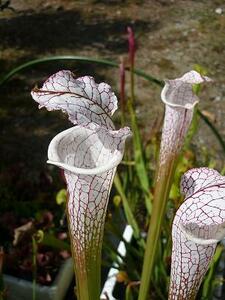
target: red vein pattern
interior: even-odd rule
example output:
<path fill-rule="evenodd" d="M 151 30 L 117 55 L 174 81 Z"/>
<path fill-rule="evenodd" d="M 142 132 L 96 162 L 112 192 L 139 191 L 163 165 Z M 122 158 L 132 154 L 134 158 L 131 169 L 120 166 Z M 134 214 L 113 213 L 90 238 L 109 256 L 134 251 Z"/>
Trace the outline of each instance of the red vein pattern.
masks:
<path fill-rule="evenodd" d="M 76 79 L 71 71 L 61 71 L 51 76 L 40 89 L 35 88 L 32 92 L 32 97 L 39 103 L 39 107 L 45 107 L 49 110 L 61 110 L 68 114 L 70 120 L 75 126 L 60 133 L 54 137 L 49 146 L 48 153 L 49 163 L 56 165 L 64 169 L 69 199 L 68 198 L 67 208 L 71 239 L 75 261 L 76 270 L 78 278 L 96 278 L 96 285 L 100 285 L 99 277 L 101 248 L 104 228 L 104 223 L 109 195 L 117 165 L 119 164 L 123 156 L 125 141 L 130 134 L 130 130 L 127 126 L 119 130 L 115 130 L 111 117 L 117 108 L 117 99 L 110 86 L 105 83 L 96 84 L 92 77 L 86 76 Z"/>
<path fill-rule="evenodd" d="M 165 114 L 163 127 L 162 134 L 162 140 L 160 150 L 160 163 L 164 164 L 171 155 L 174 156 L 179 152 L 183 144 L 184 138 L 192 120 L 193 112 L 194 107 L 198 101 L 198 97 L 193 93 L 193 84 L 199 84 L 203 82 L 211 81 L 211 79 L 205 76 L 201 76 L 200 74 L 195 71 L 190 71 L 179 78 L 172 80 L 167 80 L 161 94 L 162 101 L 166 104 Z"/>
<path fill-rule="evenodd" d="M 111 187 L 113 178 L 116 168 L 104 173 L 95 176 L 77 175 L 69 172 L 65 172 L 65 176 L 67 181 L 69 194 L 68 211 L 70 227 L 70 231 L 73 238 L 72 240 L 75 258 L 79 261 L 79 266 L 80 272 L 86 272 L 86 261 L 92 259 L 93 261 L 98 259 L 96 252 L 98 252 L 103 238 L 104 221 Z"/>
<path fill-rule="evenodd" d="M 105 83 L 96 84 L 93 78 L 89 76 L 80 77 L 76 79 L 73 73 L 67 70 L 62 70 L 55 74 L 45 81 L 41 89 L 35 88 L 31 93 L 34 100 L 39 103 L 39 108 L 45 107 L 49 110 L 61 110 L 69 115 L 69 119 L 72 123 L 92 128 L 92 130 L 96 126 L 101 126 L 110 129 L 114 129 L 114 126 L 110 118 L 117 108 L 117 99 L 115 95 L 111 90 L 111 87 Z"/>
<path fill-rule="evenodd" d="M 199 287 L 204 276 L 207 271 L 218 241 L 225 237 L 225 177 L 220 175 L 217 171 L 207 168 L 190 169 L 182 178 L 181 183 L 181 192 L 185 194 L 185 198 L 184 202 L 180 207 L 177 212 L 173 222 L 172 235 L 173 243 L 171 273 L 171 279 L 169 293 L 169 300 L 188 300 L 195 299 Z"/>
<path fill-rule="evenodd" d="M 100 128 L 94 131 L 84 127 L 79 126 L 75 126 L 64 132 L 60 133 L 60 137 L 56 136 L 56 142 L 50 143 L 48 156 L 51 163 L 56 164 L 59 162 L 64 162 L 65 175 L 67 183 L 67 187 L 69 195 L 68 208 L 71 232 L 74 239 L 78 244 L 79 252 L 83 252 L 79 249 L 89 248 L 91 240 L 92 246 L 99 243 L 98 238 L 98 234 L 100 234 L 106 211 L 109 194 L 117 164 L 121 160 L 124 148 L 125 139 L 131 132 L 126 128 L 120 129 L 120 138 L 108 134 Z M 117 162 L 115 166 L 112 165 L 103 172 L 97 173 L 102 166 L 106 166 L 111 161 L 115 160 Z M 71 172 L 67 166 L 75 166 L 74 172 Z M 78 168 L 83 170 L 85 174 L 79 174 Z M 93 244 L 94 238 L 98 239 Z"/>

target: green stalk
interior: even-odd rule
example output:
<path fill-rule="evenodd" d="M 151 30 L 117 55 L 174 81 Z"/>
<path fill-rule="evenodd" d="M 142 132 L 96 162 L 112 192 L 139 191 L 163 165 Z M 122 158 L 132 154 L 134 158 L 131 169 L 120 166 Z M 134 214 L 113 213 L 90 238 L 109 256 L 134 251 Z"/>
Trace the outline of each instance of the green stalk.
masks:
<path fill-rule="evenodd" d="M 152 198 L 150 193 L 150 189 L 148 176 L 145 164 L 142 146 L 141 136 L 140 135 L 139 128 L 138 128 L 136 115 L 131 102 L 129 100 L 128 103 L 128 108 L 131 120 L 131 126 L 133 134 L 134 153 L 135 161 L 135 166 L 139 180 L 140 180 L 140 184 L 142 188 L 145 193 L 145 202 L 146 208 L 149 214 L 151 214 L 152 207 L 152 203 L 151 202 Z"/>
<path fill-rule="evenodd" d="M 171 187 L 176 166 L 176 157 L 172 156 L 164 165 L 159 166 L 157 174 L 156 181 L 154 199 L 153 203 L 151 219 L 148 232 L 146 248 L 144 259 L 139 296 L 138 300 L 150 300 L 148 293 L 151 279 L 152 275 L 153 277 L 154 265 L 157 253 L 158 242 L 160 238 L 161 228 L 165 214 L 166 205 L 169 194 Z"/>
<path fill-rule="evenodd" d="M 94 236 L 90 242 L 86 244 L 84 250 L 80 246 L 80 241 L 75 241 L 72 238 L 70 226 L 68 226 L 71 243 L 71 248 L 74 265 L 74 268 L 76 280 L 76 287 L 74 290 L 75 296 L 79 300 L 94 300 L 99 299 L 100 295 L 101 283 L 101 254 L 103 234 L 104 230 L 104 226 L 102 226 L 101 231 L 96 237 Z M 67 211 L 67 216 L 68 224 L 70 224 L 69 222 L 68 209 Z"/>
<path fill-rule="evenodd" d="M 144 248 L 145 248 L 145 242 L 141 237 L 139 227 L 131 208 L 128 200 L 123 189 L 122 184 L 120 178 L 118 174 L 116 174 L 114 178 L 114 184 L 122 200 L 123 205 L 126 218 L 127 221 L 129 225 L 131 225 L 134 232 L 134 236 L 138 241 L 140 245 Z"/>
<path fill-rule="evenodd" d="M 97 255 L 97 258 L 93 255 L 87 255 L 87 253 L 85 253 L 79 257 L 79 261 L 76 260 L 75 267 L 76 280 L 77 286 L 76 295 L 79 300 L 94 300 L 99 299 L 100 295 L 100 286 L 101 282 L 100 273 L 101 260 L 101 256 Z M 90 248 L 90 252 L 96 251 L 96 249 L 91 250 Z"/>
<path fill-rule="evenodd" d="M 129 283 L 126 288 L 125 295 L 125 300 L 133 300 L 132 291 L 132 287 Z"/>
<path fill-rule="evenodd" d="M 145 202 L 146 208 L 150 216 L 151 213 L 151 198 L 149 181 L 146 167 L 145 163 L 144 154 L 141 137 L 138 125 L 136 114 L 134 107 L 135 103 L 135 82 L 134 78 L 135 64 L 135 55 L 136 49 L 134 32 L 131 27 L 127 27 L 128 36 L 129 50 L 130 77 L 130 94 L 131 96 L 127 104 L 127 105 L 131 120 L 131 124 L 133 135 L 134 154 L 135 158 L 135 164 L 137 175 L 139 179 L 141 187 L 145 193 Z"/>
<path fill-rule="evenodd" d="M 121 181 L 119 176 L 118 173 L 117 173 L 114 178 L 114 184 L 121 198 L 123 205 L 127 221 L 128 221 L 129 225 L 131 225 L 133 229 L 134 233 L 134 235 L 136 238 L 140 238 L 140 233 L 138 225 L 132 211 L 127 198 L 123 189 Z"/>

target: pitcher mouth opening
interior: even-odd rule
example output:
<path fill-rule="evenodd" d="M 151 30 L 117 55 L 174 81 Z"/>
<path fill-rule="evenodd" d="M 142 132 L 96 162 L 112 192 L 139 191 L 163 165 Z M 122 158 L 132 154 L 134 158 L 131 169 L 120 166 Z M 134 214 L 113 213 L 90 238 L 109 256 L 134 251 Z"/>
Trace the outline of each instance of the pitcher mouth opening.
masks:
<path fill-rule="evenodd" d="M 118 150 L 115 146 L 111 149 L 109 148 L 110 144 L 104 136 L 97 137 L 98 133 L 94 132 L 89 129 L 79 126 L 75 126 L 57 134 L 51 141 L 48 148 L 48 158 L 47 163 L 50 164 L 55 165 L 67 171 L 77 174 L 89 175 L 100 174 L 108 171 L 116 167 L 121 162 L 123 155 L 123 151 Z M 84 163 L 84 157 L 83 158 L 83 166 L 81 162 L 82 156 L 88 156 L 89 159 L 87 164 Z M 102 148 L 98 151 L 94 148 L 96 143 L 102 146 Z M 101 162 L 102 150 L 104 147 L 104 155 Z M 77 152 L 73 149 L 80 148 Z M 79 148 L 79 147 L 83 142 L 83 146 Z M 92 144 L 92 136 L 94 138 Z M 81 160 L 79 158 L 81 154 Z"/>
<path fill-rule="evenodd" d="M 196 98 L 195 101 L 191 102 L 192 101 L 182 104 L 170 101 L 167 100 L 167 96 L 166 95 L 169 88 L 168 84 L 167 82 L 162 90 L 161 95 L 162 102 L 165 103 L 165 104 L 175 108 L 181 108 L 191 110 L 193 110 L 195 106 L 199 103 L 199 101 L 196 96 Z"/>

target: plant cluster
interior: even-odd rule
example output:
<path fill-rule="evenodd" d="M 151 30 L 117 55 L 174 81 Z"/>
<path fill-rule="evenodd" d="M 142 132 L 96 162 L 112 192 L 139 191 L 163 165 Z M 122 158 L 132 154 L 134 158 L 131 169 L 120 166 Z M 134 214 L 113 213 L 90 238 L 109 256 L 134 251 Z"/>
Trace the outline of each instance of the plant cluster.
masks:
<path fill-rule="evenodd" d="M 225 170 L 221 170 L 222 175 L 211 168 L 196 168 L 196 157 L 190 146 L 190 142 L 197 130 L 199 119 L 202 118 L 210 127 L 224 150 L 225 144 L 219 133 L 207 117 L 196 108 L 203 83 L 211 84 L 211 80 L 199 66 L 181 77 L 173 80 L 167 80 L 164 85 L 161 81 L 135 69 L 135 43 L 133 31 L 130 27 L 128 31 L 129 45 L 129 65 L 125 66 L 123 60 L 119 65 L 109 61 L 77 57 L 55 57 L 34 61 L 18 67 L 3 78 L 1 83 L 25 68 L 50 60 L 66 59 L 81 60 L 119 67 L 120 79 L 121 129 L 116 130 L 111 117 L 117 108 L 117 98 L 107 83 L 97 84 L 93 78 L 89 76 L 76 78 L 72 72 L 63 70 L 51 76 L 40 89 L 36 88 L 32 91 L 33 99 L 48 110 L 60 110 L 67 114 L 73 126 L 56 135 L 50 143 L 48 151 L 48 163 L 58 166 L 63 170 L 67 186 L 68 199 L 66 207 L 76 278 L 76 295 L 79 300 L 99 300 L 101 287 L 101 253 L 105 220 L 110 191 L 114 183 L 114 193 L 113 202 L 116 210 L 122 204 L 126 221 L 132 227 L 133 239 L 131 243 L 124 242 L 127 249 L 127 257 L 122 257 L 114 251 L 114 246 L 104 245 L 110 256 L 117 259 L 115 267 L 119 269 L 117 280 L 125 286 L 125 292 L 122 298 L 127 300 L 136 299 L 142 300 L 153 299 L 195 299 L 197 295 L 201 299 L 211 299 L 215 286 L 220 281 L 215 276 L 216 266 L 224 250 L 222 245 L 216 248 L 217 244 L 225 235 L 224 227 L 225 215 L 225 177 L 222 176 Z M 158 136 L 160 130 L 155 130 L 146 142 L 142 139 L 135 109 L 135 73 L 149 81 L 162 87 L 161 98 L 165 105 L 165 113 L 160 146 Z M 127 70 L 129 71 L 130 93 L 126 97 L 125 86 Z M 107 222 L 107 226 L 112 232 L 122 236 L 113 222 Z M 126 137 L 131 146 L 124 154 L 124 149 Z M 180 181 L 183 200 L 178 187 Z M 116 174 L 116 168 L 121 161 L 121 165 Z M 130 123 L 131 129 L 123 126 Z M 111 299 L 111 295 L 100 296 Z"/>

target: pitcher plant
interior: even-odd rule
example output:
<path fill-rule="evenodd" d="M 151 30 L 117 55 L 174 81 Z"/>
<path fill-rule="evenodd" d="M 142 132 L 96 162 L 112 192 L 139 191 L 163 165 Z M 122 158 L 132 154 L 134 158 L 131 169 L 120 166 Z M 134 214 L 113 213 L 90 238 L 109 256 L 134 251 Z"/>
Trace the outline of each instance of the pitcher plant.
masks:
<path fill-rule="evenodd" d="M 172 255 L 171 275 L 169 293 L 169 300 L 191 300 L 195 299 L 200 285 L 212 259 L 218 242 L 225 237 L 225 177 L 220 175 L 217 171 L 207 168 L 199 168 L 190 170 L 183 175 L 181 182 L 181 191 L 185 196 L 184 202 L 177 211 L 173 222 L 172 233 L 173 244 Z"/>
<path fill-rule="evenodd" d="M 77 287 L 76 293 L 79 300 L 95 300 L 100 298 L 100 291 L 101 253 L 105 218 L 109 196 L 116 169 L 123 157 L 125 140 L 131 134 L 128 126 L 116 131 L 111 118 L 117 107 L 117 99 L 110 86 L 105 83 L 96 84 L 92 77 L 87 76 L 76 78 L 71 71 L 60 71 L 49 78 L 40 89 L 36 88 L 32 91 L 32 98 L 39 103 L 39 108 L 44 107 L 48 110 L 61 110 L 67 114 L 74 126 L 56 135 L 50 143 L 48 150 L 48 163 L 55 165 L 64 170 L 68 190 L 67 213 L 72 253 L 74 261 Z"/>
<path fill-rule="evenodd" d="M 179 78 L 172 80 L 166 80 L 165 85 L 161 93 L 161 98 L 165 106 L 165 112 L 160 149 L 159 159 L 155 183 L 155 188 L 152 211 L 149 228 L 142 272 L 139 296 L 138 300 L 147 300 L 151 276 L 153 276 L 153 272 L 157 249 L 158 242 L 160 238 L 161 228 L 165 213 L 166 205 L 172 183 L 177 161 L 179 155 L 191 122 L 195 105 L 200 101 L 193 91 L 193 85 L 211 81 L 210 78 L 201 75 L 195 71 L 190 71 Z"/>

